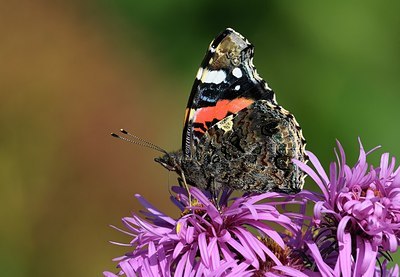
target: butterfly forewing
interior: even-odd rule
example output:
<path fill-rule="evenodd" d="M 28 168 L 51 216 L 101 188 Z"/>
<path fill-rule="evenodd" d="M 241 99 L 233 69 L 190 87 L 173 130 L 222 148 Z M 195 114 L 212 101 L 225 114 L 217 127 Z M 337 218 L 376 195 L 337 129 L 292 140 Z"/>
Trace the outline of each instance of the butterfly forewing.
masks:
<path fill-rule="evenodd" d="M 238 33 L 231 29 L 227 29 L 216 37 L 210 45 L 196 76 L 188 102 L 185 117 L 185 124 L 182 139 L 182 148 L 186 157 L 190 157 L 197 145 L 200 139 L 210 127 L 230 114 L 234 114 L 258 100 L 268 100 L 275 104 L 274 93 L 263 80 L 259 77 L 253 64 L 254 46 Z"/>

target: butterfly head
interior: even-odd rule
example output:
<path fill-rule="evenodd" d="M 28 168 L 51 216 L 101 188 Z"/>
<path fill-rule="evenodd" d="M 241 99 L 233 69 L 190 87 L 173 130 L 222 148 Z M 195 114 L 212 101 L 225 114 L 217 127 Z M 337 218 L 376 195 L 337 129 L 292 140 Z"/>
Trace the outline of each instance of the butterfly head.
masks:
<path fill-rule="evenodd" d="M 160 164 L 165 168 L 170 171 L 174 171 L 178 173 L 180 173 L 182 171 L 181 167 L 182 159 L 183 155 L 181 150 L 174 152 L 166 153 L 162 156 L 154 159 L 156 162 Z"/>

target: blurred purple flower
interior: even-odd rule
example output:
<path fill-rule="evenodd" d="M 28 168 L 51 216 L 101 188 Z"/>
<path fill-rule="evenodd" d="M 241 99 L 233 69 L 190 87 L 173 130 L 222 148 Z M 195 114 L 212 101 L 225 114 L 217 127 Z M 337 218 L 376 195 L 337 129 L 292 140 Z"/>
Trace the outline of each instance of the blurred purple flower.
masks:
<path fill-rule="evenodd" d="M 307 153 L 315 170 L 298 161 L 294 162 L 313 179 L 322 191 L 321 199 L 315 203 L 314 210 L 315 229 L 314 234 L 314 242 L 309 242 L 309 248 L 321 252 L 323 260 L 322 268 L 326 269 L 326 276 L 374 276 L 377 258 L 387 259 L 387 252 L 395 252 L 398 248 L 400 236 L 400 169 L 395 169 L 395 161 L 393 157 L 389 162 L 389 154 L 385 153 L 381 157 L 380 166 L 375 168 L 367 164 L 366 159 L 367 155 L 375 149 L 366 154 L 360 141 L 360 152 L 358 160 L 353 167 L 347 166 L 344 150 L 338 141 L 337 143 L 340 155 L 337 155 L 337 163 L 331 163 L 328 177 L 316 156 L 312 152 Z M 397 267 L 391 271 L 384 271 L 388 274 L 399 272 Z"/>
<path fill-rule="evenodd" d="M 195 188 L 191 188 L 193 200 L 190 204 L 185 190 L 179 187 L 172 188 L 176 195 L 170 198 L 181 211 L 181 217 L 176 220 L 156 209 L 139 195 L 135 195 L 147 211 L 143 212 L 147 220 L 142 219 L 136 215 L 122 219 L 129 232 L 122 231 L 133 237 L 132 241 L 125 246 L 134 247 L 132 251 L 117 259 L 120 272 L 116 275 L 109 272 L 104 272 L 105 276 L 184 276 L 294 276 L 299 277 L 312 276 L 303 273 L 305 265 L 300 255 L 288 248 L 282 234 L 275 230 L 277 226 L 291 234 L 301 234 L 301 222 L 303 214 L 291 213 L 287 215 L 278 211 L 278 207 L 287 204 L 302 204 L 303 202 L 290 199 L 285 195 L 271 192 L 258 195 L 240 197 L 234 199 L 230 198 L 230 192 L 223 191 L 216 206 L 206 194 Z"/>

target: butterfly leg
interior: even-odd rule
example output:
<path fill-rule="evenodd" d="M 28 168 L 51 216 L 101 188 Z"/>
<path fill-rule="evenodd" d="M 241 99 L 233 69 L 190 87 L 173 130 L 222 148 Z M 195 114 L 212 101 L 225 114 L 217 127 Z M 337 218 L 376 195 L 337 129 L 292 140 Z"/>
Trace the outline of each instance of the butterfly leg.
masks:
<path fill-rule="evenodd" d="M 220 209 L 219 204 L 218 198 L 219 194 L 219 191 L 217 189 L 217 185 L 214 178 L 213 177 L 210 181 L 210 185 L 209 186 L 211 194 L 211 199 L 213 203 L 214 203 L 218 210 Z"/>
<path fill-rule="evenodd" d="M 183 172 L 181 170 L 181 178 L 183 185 L 187 191 L 188 194 L 189 204 L 192 205 L 192 197 L 190 192 L 189 187 L 187 183 Z M 181 186 L 181 181 L 180 184 Z"/>
<path fill-rule="evenodd" d="M 185 187 L 185 186 L 181 177 L 179 177 L 177 178 L 179 186 L 181 187 Z"/>

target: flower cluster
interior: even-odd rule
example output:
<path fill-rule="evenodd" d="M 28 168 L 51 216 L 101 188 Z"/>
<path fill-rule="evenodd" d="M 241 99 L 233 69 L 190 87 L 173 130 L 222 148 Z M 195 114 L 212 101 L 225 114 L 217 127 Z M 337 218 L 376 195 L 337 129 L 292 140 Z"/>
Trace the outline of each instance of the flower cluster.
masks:
<path fill-rule="evenodd" d="M 378 167 L 369 166 L 366 161 L 367 155 L 360 141 L 360 155 L 355 165 L 351 167 L 347 165 L 343 147 L 338 142 L 337 162 L 331 163 L 328 175 L 316 156 L 307 151 L 313 168 L 298 161 L 294 161 L 320 187 L 320 193 L 304 190 L 296 195 L 289 195 L 271 192 L 255 195 L 245 195 L 234 198 L 229 190 L 222 191 L 217 199 L 209 194 L 194 187 L 190 189 L 191 201 L 186 190 L 181 187 L 172 187 L 171 201 L 180 209 L 180 216 L 175 219 L 158 210 L 139 195 L 135 195 L 145 208 L 141 217 L 135 214 L 122 220 L 126 230 L 119 230 L 131 236 L 128 253 L 116 259 L 119 269 L 118 273 L 104 272 L 106 277 L 128 276 L 309 276 L 399 276 L 399 269 L 397 265 L 390 268 L 388 264 L 391 260 L 390 254 L 397 251 L 400 241 L 400 169 L 395 167 L 395 160 L 386 153 L 381 156 L 381 161 Z M 306 214 L 309 206 L 313 207 L 312 215 Z"/>
<path fill-rule="evenodd" d="M 195 188 L 190 189 L 193 200 L 189 203 L 187 191 L 180 187 L 172 187 L 175 194 L 171 199 L 181 211 L 181 216 L 177 221 L 158 210 L 140 196 L 136 196 L 146 209 L 146 221 L 137 216 L 124 218 L 123 221 L 133 239 L 129 245 L 135 249 L 119 259 L 120 274 L 131 276 L 138 274 L 142 276 L 220 276 L 224 275 L 236 276 L 240 274 L 245 276 L 262 275 L 268 272 L 285 272 L 293 276 L 302 275 L 301 270 L 305 268 L 303 262 L 295 252 L 291 252 L 280 233 L 275 230 L 276 226 L 289 233 L 301 233 L 299 225 L 294 223 L 293 215 L 279 212 L 278 207 L 287 204 L 302 205 L 302 202 L 291 199 L 285 201 L 280 194 L 271 192 L 258 195 L 241 197 L 234 199 L 230 199 L 230 191 L 224 191 L 216 204 L 211 201 L 209 195 Z M 105 276 L 116 276 L 108 271 Z"/>
<path fill-rule="evenodd" d="M 395 158 L 389 159 L 389 153 L 382 154 L 379 167 L 369 166 L 366 161 L 367 155 L 374 150 L 366 153 L 360 141 L 360 152 L 358 160 L 352 168 L 347 165 L 345 153 L 339 142 L 337 144 L 339 151 L 336 162 L 331 163 L 328 177 L 316 156 L 309 151 L 308 154 L 315 170 L 304 164 L 297 162 L 298 166 L 311 177 L 322 191 L 322 196 L 320 200 L 315 202 L 314 210 L 315 226 L 315 236 L 314 241 L 323 252 L 325 263 L 331 267 L 330 272 L 335 276 L 363 276 L 370 276 L 375 270 L 377 258 L 389 259 L 389 252 L 394 252 L 398 249 L 400 236 L 400 168 L 395 169 Z"/>

